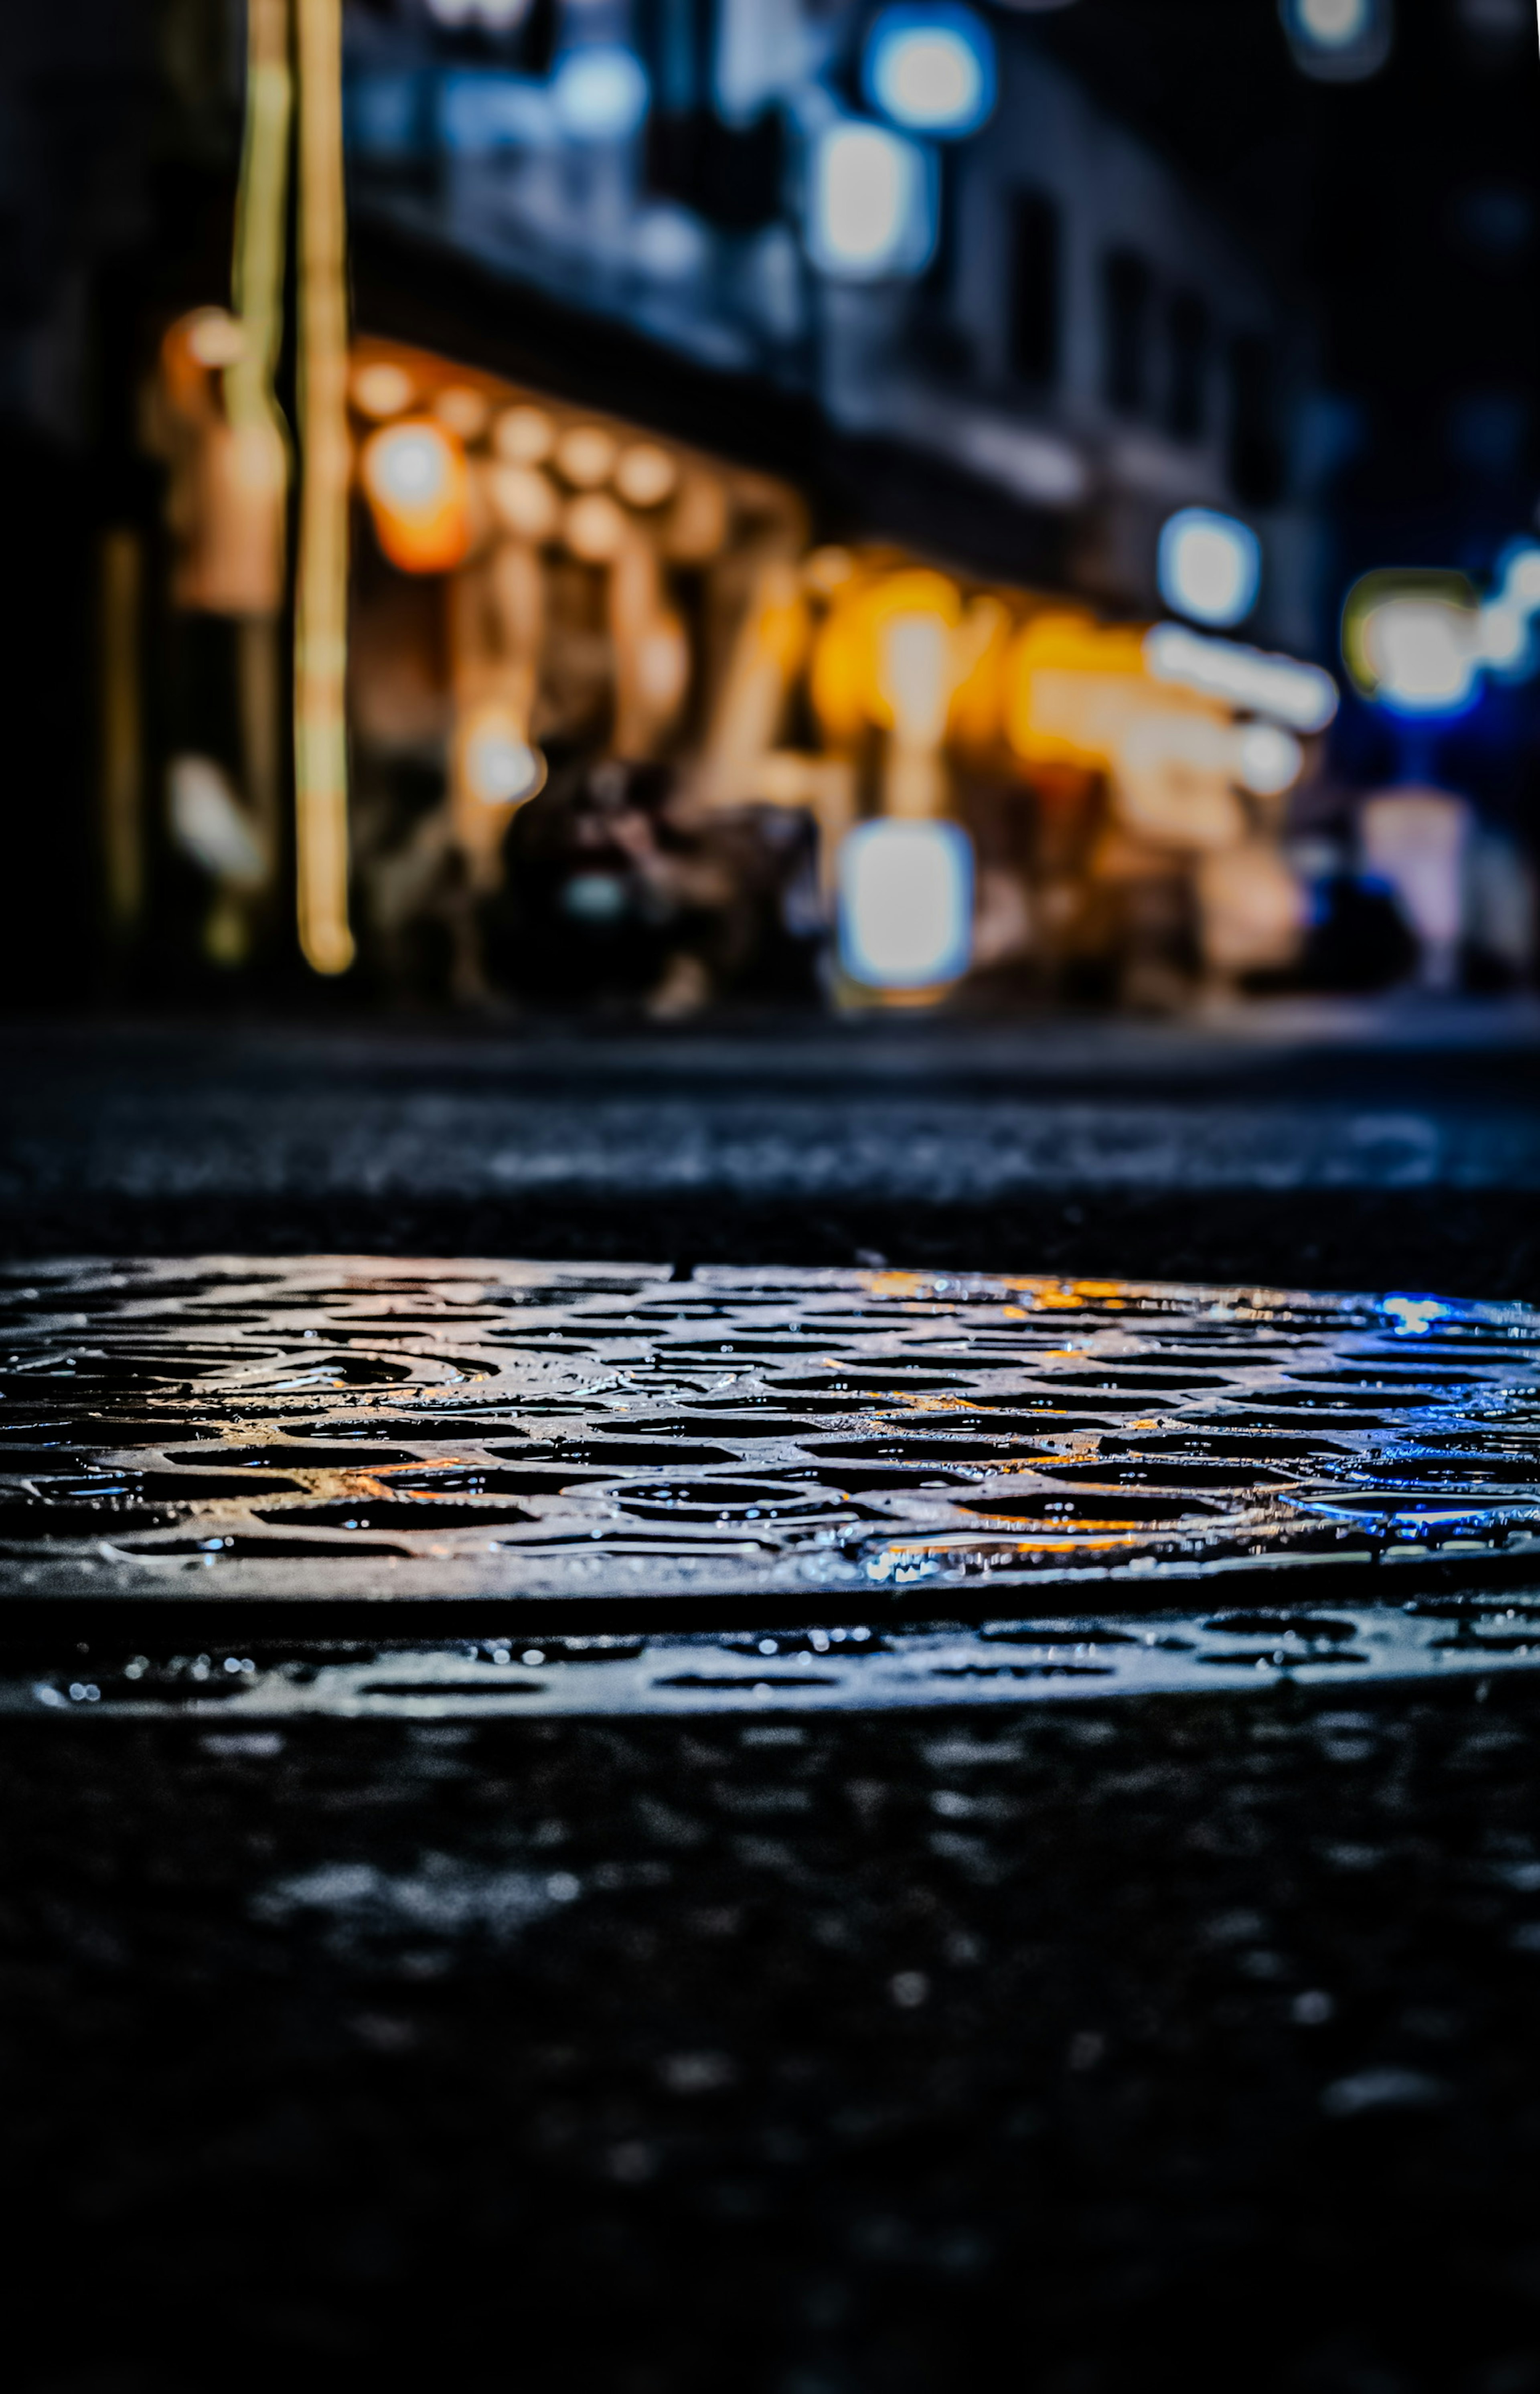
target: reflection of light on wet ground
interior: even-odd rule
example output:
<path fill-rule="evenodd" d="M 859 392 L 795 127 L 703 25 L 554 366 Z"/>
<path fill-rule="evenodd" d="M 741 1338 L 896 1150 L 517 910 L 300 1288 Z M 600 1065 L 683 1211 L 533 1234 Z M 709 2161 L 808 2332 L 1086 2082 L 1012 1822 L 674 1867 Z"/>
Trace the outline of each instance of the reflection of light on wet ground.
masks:
<path fill-rule="evenodd" d="M 678 1281 L 652 1269 L 317 1258 L 36 1269 L 0 1286 L 7 1353 L 0 1401 L 0 1585 L 15 1595 L 221 1600 L 564 1599 L 612 1607 L 735 1601 L 739 1616 L 860 1618 L 874 1598 L 915 1618 L 1003 1611 L 1027 1585 L 1051 1602 L 1187 1611 L 1248 1581 L 1323 1586 L 1353 1605 L 1417 1595 L 1428 1572 L 1540 1564 L 1540 1318 L 1523 1307 L 1012 1276 L 714 1269 Z"/>
<path fill-rule="evenodd" d="M 283 1648 L 125 1654 L 104 1642 L 72 1652 L 68 1668 L 33 1675 L 0 1655 L 0 1712 L 170 1714 L 231 1724 L 316 1716 L 415 1718 L 871 1710 L 1111 1696 L 1441 1679 L 1540 1666 L 1540 1586 L 1528 1598 L 1450 1597 L 1371 1608 L 1257 1607 L 1222 1612 L 1002 1621 L 969 1629 L 825 1628 L 645 1637 L 520 1635 L 424 1642 L 296 1642 Z"/>

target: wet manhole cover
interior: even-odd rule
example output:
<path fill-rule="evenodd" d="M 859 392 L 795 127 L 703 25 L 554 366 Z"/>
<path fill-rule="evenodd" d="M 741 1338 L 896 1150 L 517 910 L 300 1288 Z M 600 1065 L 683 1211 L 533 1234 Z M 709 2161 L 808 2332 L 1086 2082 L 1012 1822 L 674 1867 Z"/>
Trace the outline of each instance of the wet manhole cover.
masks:
<path fill-rule="evenodd" d="M 762 1701 L 913 1700 L 915 1683 L 967 1700 L 1001 1692 L 1421 1669 L 1528 1661 L 1527 1583 L 1540 1603 L 1540 1313 L 1414 1295 L 1339 1299 L 1273 1290 L 897 1272 L 575 1268 L 495 1262 L 226 1259 L 28 1269 L 0 1280 L 0 1585 L 34 1622 L 43 1598 L 292 1611 L 296 1634 L 322 1636 L 328 1599 L 380 1611 L 445 1599 L 476 1610 L 479 1639 L 377 1664 L 357 1654 L 283 1680 L 283 1704 L 584 1704 Z M 57 1704 L 279 1702 L 274 1669 L 232 1647 L 204 1657 L 218 1684 L 147 1640 L 141 1674 L 44 1678 Z M 590 1644 L 559 1653 L 516 1634 L 500 1662 L 481 1617 L 578 1621 Z M 821 1644 L 748 1653 L 720 1640 L 748 1619 L 827 1622 Z M 642 1638 L 598 1673 L 594 1644 L 621 1615 Z"/>

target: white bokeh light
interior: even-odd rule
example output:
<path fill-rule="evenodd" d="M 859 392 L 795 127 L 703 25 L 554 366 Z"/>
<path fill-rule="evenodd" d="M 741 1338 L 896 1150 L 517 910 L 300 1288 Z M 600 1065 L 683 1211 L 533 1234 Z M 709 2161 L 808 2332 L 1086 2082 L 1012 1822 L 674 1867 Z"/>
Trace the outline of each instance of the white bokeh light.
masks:
<path fill-rule="evenodd" d="M 874 989 L 911 990 L 933 987 L 958 978 L 967 968 L 972 949 L 973 863 L 971 842 L 957 825 L 943 822 L 887 820 L 862 824 L 844 840 L 838 861 L 840 955 L 850 979 Z"/>
<path fill-rule="evenodd" d="M 1155 680 L 1221 699 L 1230 705 L 1272 719 L 1299 732 L 1313 733 L 1327 728 L 1338 710 L 1338 691 L 1333 676 L 1319 666 L 1193 632 L 1184 625 L 1164 624 L 1152 627 L 1142 643 L 1145 666 Z"/>
<path fill-rule="evenodd" d="M 1393 33 L 1392 0 L 1280 0 L 1280 11 L 1296 66 L 1311 79 L 1340 82 L 1364 79 L 1377 72 L 1389 56 Z"/>
<path fill-rule="evenodd" d="M 1297 0 L 1296 19 L 1300 33 L 1324 47 L 1343 47 L 1363 39 L 1373 21 L 1369 0 Z"/>
<path fill-rule="evenodd" d="M 1502 589 L 1505 601 L 1530 612 L 1540 611 L 1540 547 L 1525 542 L 1510 550 L 1503 560 Z"/>
<path fill-rule="evenodd" d="M 1220 628 L 1240 623 L 1255 604 L 1260 581 L 1261 551 L 1256 534 L 1240 520 L 1202 508 L 1187 508 L 1168 519 L 1160 536 L 1157 567 L 1160 590 L 1167 604 L 1195 622 Z"/>
<path fill-rule="evenodd" d="M 1379 683 L 1375 695 L 1395 711 L 1409 714 L 1441 715 L 1462 710 L 1473 694 L 1481 660 L 1469 612 L 1435 598 L 1410 597 L 1389 599 L 1372 612 L 1364 627 L 1364 646 Z"/>
<path fill-rule="evenodd" d="M 915 131 L 956 137 L 975 131 L 992 112 L 994 97 L 994 43 L 986 26 L 966 7 L 939 5 L 932 7 L 900 6 L 884 10 L 873 25 L 866 46 L 863 78 L 868 97 L 892 122 Z"/>
<path fill-rule="evenodd" d="M 546 761 L 540 750 L 520 735 L 514 727 L 496 714 L 473 726 L 466 741 L 464 768 L 467 785 L 479 802 L 489 805 L 518 804 L 535 795 L 546 780 Z"/>
<path fill-rule="evenodd" d="M 638 132 L 648 111 L 650 93 L 645 71 L 632 51 L 615 44 L 575 49 L 559 66 L 551 85 L 552 102 L 559 125 L 569 135 L 579 139 L 622 139 Z"/>
<path fill-rule="evenodd" d="M 1478 617 L 1478 643 L 1482 662 L 1500 674 L 1507 675 L 1520 672 L 1528 663 L 1531 646 L 1530 616 L 1523 608 L 1505 599 L 1483 604 Z"/>
<path fill-rule="evenodd" d="M 1239 736 L 1239 776 L 1244 787 L 1260 796 L 1278 796 L 1292 787 L 1303 770 L 1304 755 L 1299 743 L 1291 733 L 1276 726 L 1257 723 L 1244 726 Z"/>
<path fill-rule="evenodd" d="M 818 136 L 810 160 L 807 242 L 815 265 L 824 272 L 846 279 L 867 280 L 921 270 L 932 247 L 925 157 L 914 143 L 875 125 L 844 121 Z"/>
<path fill-rule="evenodd" d="M 400 426 L 375 436 L 369 444 L 364 462 L 365 483 L 381 502 L 412 510 L 432 507 L 445 496 L 450 485 L 453 454 L 448 440 L 436 425 L 418 422 Z"/>

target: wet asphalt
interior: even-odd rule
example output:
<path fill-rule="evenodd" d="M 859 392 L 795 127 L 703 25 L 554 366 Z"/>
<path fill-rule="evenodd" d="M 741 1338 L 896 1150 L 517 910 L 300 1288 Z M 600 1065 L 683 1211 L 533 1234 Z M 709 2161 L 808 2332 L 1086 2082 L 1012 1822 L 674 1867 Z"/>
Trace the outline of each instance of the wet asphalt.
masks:
<path fill-rule="evenodd" d="M 8 1720 L 0 1738 L 0 2016 L 13 2380 L 28 2394 L 199 2394 L 211 2384 L 594 2387 L 624 2394 L 895 2394 L 1000 2381 L 1057 2394 L 1216 2385 L 1315 2394 L 1525 2394 L 1540 2386 L 1540 1682 L 1518 1674 L 1437 1688 L 1322 1688 L 839 1717 L 538 1722 Z M 243 1029 L 210 1033 L 12 1029 L 0 1044 L 0 1230 L 11 1254 L 347 1251 L 970 1266 L 1540 1297 L 1540 1124 L 1533 1025 L 1457 1015 L 1192 1034 L 1147 1030 L 695 1039 Z"/>

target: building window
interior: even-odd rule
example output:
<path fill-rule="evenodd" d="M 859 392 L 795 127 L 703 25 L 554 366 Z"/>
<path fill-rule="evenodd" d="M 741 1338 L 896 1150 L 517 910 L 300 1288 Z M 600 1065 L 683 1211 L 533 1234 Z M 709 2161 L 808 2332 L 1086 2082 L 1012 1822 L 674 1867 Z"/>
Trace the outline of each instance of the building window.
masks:
<path fill-rule="evenodd" d="M 1168 311 L 1168 346 L 1165 427 L 1175 440 L 1188 443 L 1201 440 L 1207 429 L 1210 334 L 1208 313 L 1202 299 L 1195 293 L 1183 291 L 1173 296 Z"/>
<path fill-rule="evenodd" d="M 1231 342 L 1229 356 L 1230 411 L 1229 471 L 1233 494 L 1244 504 L 1263 506 L 1275 504 L 1283 493 L 1285 462 L 1277 430 L 1274 393 L 1275 365 L 1270 347 L 1261 336 L 1242 334 Z"/>
<path fill-rule="evenodd" d="M 1010 371 L 1022 381 L 1050 386 L 1058 376 L 1060 338 L 1060 218 L 1057 204 L 1045 192 L 1025 190 L 1015 194 L 1011 203 L 1008 326 Z"/>
<path fill-rule="evenodd" d="M 1150 323 L 1152 297 L 1152 278 L 1148 263 L 1134 251 L 1123 249 L 1111 253 L 1104 261 L 1102 274 L 1103 351 L 1103 396 L 1108 405 L 1119 414 L 1136 415 L 1146 412 L 1150 395 Z"/>

